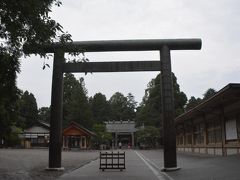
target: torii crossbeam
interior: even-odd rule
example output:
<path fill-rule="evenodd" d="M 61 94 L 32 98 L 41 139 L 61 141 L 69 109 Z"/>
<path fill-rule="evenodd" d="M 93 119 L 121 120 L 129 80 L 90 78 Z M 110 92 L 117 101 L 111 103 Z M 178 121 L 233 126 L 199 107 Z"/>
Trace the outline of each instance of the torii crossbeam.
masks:
<path fill-rule="evenodd" d="M 54 59 L 52 83 L 51 112 L 50 123 L 50 133 L 49 156 L 49 169 L 57 170 L 62 168 L 61 163 L 62 141 L 62 109 L 63 87 L 63 72 L 118 72 L 141 71 L 161 71 L 161 75 L 162 87 L 161 91 L 162 95 L 163 132 L 164 152 L 164 170 L 177 170 L 176 149 L 176 139 L 174 121 L 174 106 L 173 91 L 171 69 L 171 63 L 170 50 L 197 50 L 201 49 L 201 39 L 154 39 L 152 40 L 121 40 L 99 41 L 84 41 L 60 44 L 62 43 L 55 43 L 48 45 L 37 47 L 24 47 L 25 53 L 54 53 Z M 116 62 L 95 62 L 73 63 L 65 63 L 64 53 L 69 52 L 106 52 L 109 51 L 160 51 L 160 61 L 132 61 L 128 62 L 124 61 Z"/>

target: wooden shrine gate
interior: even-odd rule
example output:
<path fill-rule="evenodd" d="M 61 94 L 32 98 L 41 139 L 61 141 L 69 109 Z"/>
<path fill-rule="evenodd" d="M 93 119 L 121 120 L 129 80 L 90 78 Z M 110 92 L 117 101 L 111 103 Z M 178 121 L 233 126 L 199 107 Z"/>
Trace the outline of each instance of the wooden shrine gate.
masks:
<path fill-rule="evenodd" d="M 201 49 L 201 39 L 156 39 L 154 40 L 121 40 L 99 41 L 87 41 L 67 43 L 63 44 L 59 43 L 55 43 L 39 47 L 32 49 L 32 47 L 24 47 L 25 53 L 54 53 L 53 73 L 52 80 L 51 114 L 50 123 L 50 133 L 49 156 L 49 169 L 61 169 L 62 135 L 62 110 L 63 88 L 63 73 L 68 72 L 80 72 L 84 73 L 89 72 L 119 72 L 142 71 L 161 71 L 161 77 L 162 87 L 161 91 L 162 95 L 162 102 L 163 106 L 162 110 L 163 114 L 163 132 L 164 154 L 164 170 L 177 170 L 175 129 L 174 122 L 174 106 L 173 91 L 171 69 L 171 65 L 170 50 L 197 50 Z M 160 51 L 160 61 L 153 61 L 105 62 L 89 62 L 69 63 L 65 63 L 64 54 L 66 52 L 96 52 L 119 51 L 155 51 L 153 50 Z"/>

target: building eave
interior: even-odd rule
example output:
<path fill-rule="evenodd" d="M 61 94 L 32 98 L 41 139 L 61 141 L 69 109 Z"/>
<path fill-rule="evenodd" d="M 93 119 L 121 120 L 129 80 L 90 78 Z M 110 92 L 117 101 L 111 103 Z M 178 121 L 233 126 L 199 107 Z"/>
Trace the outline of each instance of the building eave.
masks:
<path fill-rule="evenodd" d="M 217 107 L 220 107 L 229 103 L 229 102 L 236 101 L 239 99 L 240 99 L 240 84 L 238 83 L 230 83 L 217 92 L 216 94 L 202 102 L 200 104 L 186 112 L 182 114 L 175 118 L 175 123 L 180 123 L 188 119 L 190 119 L 201 114 L 207 113 L 208 111 L 213 109 Z"/>

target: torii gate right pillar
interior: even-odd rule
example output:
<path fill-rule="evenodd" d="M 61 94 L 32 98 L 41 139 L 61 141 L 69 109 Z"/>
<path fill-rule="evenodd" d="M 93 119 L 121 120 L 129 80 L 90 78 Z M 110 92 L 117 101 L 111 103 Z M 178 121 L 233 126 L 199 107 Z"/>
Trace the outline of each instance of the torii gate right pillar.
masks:
<path fill-rule="evenodd" d="M 172 80 L 171 63 L 170 50 L 168 46 L 164 45 L 160 50 L 161 73 L 161 84 L 162 106 L 163 128 L 163 133 L 164 155 L 164 167 L 161 171 L 171 171 L 178 170 L 177 164 L 176 153 L 176 135 L 174 121 L 175 112 L 174 107 L 173 87 Z"/>

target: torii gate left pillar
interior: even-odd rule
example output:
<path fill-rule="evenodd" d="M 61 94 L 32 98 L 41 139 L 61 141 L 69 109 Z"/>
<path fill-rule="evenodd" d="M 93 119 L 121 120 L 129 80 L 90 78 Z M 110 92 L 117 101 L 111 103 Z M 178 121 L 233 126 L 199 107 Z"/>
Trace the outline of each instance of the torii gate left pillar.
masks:
<path fill-rule="evenodd" d="M 64 52 L 63 52 L 59 50 L 54 53 L 53 71 L 52 80 L 52 93 L 51 100 L 50 131 L 49 153 L 49 168 L 46 169 L 49 170 L 62 170 L 64 169 L 61 165 L 62 140 L 62 128 L 63 106 L 63 65 L 65 61 L 64 56 Z"/>

